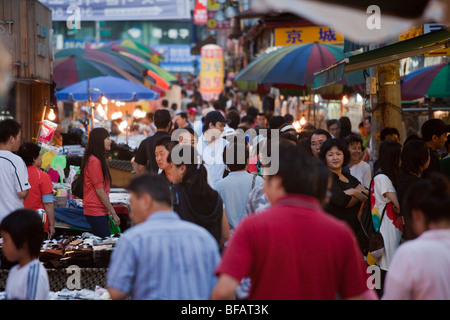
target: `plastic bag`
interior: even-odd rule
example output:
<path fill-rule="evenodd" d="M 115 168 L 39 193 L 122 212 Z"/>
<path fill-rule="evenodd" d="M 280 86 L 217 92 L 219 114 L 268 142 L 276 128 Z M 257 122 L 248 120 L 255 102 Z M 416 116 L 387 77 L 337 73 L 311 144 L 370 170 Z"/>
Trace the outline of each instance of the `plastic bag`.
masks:
<path fill-rule="evenodd" d="M 112 215 L 108 215 L 109 225 L 111 235 L 121 233 L 121 231 L 120 226 L 117 226 L 111 216 Z"/>

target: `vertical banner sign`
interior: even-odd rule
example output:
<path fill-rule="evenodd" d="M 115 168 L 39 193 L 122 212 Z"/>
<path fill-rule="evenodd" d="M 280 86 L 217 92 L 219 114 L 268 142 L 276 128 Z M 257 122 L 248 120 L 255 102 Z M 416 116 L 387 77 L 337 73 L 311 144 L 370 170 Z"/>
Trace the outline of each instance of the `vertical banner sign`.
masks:
<path fill-rule="evenodd" d="M 226 29 L 230 28 L 230 23 L 228 19 L 226 19 L 223 21 L 219 21 L 215 19 L 215 16 L 217 12 L 221 9 L 221 4 L 215 0 L 208 0 L 207 7 L 207 24 L 208 30 Z"/>
<path fill-rule="evenodd" d="M 193 11 L 193 23 L 197 25 L 204 25 L 208 23 L 208 15 L 207 4 L 207 0 L 196 0 L 196 4 Z"/>
<path fill-rule="evenodd" d="M 200 76 L 200 91 L 204 100 L 207 101 L 213 100 L 217 100 L 220 94 L 223 90 L 224 68 L 224 63 L 223 50 L 220 46 L 216 45 L 206 45 L 201 48 L 201 68 L 199 78 Z"/>

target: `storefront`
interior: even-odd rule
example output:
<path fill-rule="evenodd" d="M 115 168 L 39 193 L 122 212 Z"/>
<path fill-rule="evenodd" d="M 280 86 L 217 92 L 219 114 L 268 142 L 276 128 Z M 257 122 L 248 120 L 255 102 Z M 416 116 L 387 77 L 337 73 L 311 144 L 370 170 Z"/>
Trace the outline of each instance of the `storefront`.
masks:
<path fill-rule="evenodd" d="M 8 92 L 0 101 L 0 114 L 2 118 L 11 117 L 22 123 L 22 138 L 28 141 L 37 136 L 44 105 L 52 100 L 52 62 L 53 58 L 52 45 L 52 14 L 50 10 L 36 0 L 0 0 L 0 38 L 7 55 L 5 60 L 9 61 L 11 69 L 11 81 Z"/>

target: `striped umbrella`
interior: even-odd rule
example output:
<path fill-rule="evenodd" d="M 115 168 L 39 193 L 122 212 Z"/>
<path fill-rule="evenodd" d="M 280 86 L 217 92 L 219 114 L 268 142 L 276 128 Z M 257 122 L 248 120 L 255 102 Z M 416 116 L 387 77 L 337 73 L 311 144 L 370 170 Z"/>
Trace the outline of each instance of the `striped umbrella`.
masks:
<path fill-rule="evenodd" d="M 118 40 L 109 42 L 103 45 L 102 48 L 116 51 L 121 52 L 127 52 L 131 54 L 135 55 L 159 65 L 160 61 L 164 58 L 160 53 L 153 49 L 139 42 L 128 39 L 123 40 Z"/>
<path fill-rule="evenodd" d="M 107 75 L 124 78 L 130 80 L 134 80 L 131 76 L 122 70 L 113 68 L 98 62 L 93 61 L 78 57 L 69 57 L 56 59 L 54 62 L 53 75 L 53 80 L 55 81 L 57 90 L 61 89 L 78 82 L 84 80 L 91 78 Z"/>
<path fill-rule="evenodd" d="M 401 96 L 403 101 L 407 101 L 419 99 L 425 97 L 436 97 L 434 98 L 450 97 L 450 64 L 446 62 L 421 69 L 407 75 L 402 79 L 401 90 Z"/>
<path fill-rule="evenodd" d="M 343 49 L 335 45 L 328 45 L 315 42 L 316 43 L 294 45 L 286 46 L 272 52 L 264 54 L 252 62 L 238 73 L 235 78 L 239 86 L 248 86 L 252 84 L 271 84 L 291 86 L 293 85 L 306 87 L 314 83 L 314 73 L 347 57 L 350 54 L 344 54 Z M 365 83 L 363 71 L 358 71 L 346 75 L 339 83 L 343 85 L 349 85 Z"/>
<path fill-rule="evenodd" d="M 55 59 L 63 58 L 68 57 L 78 57 L 104 64 L 111 68 L 124 70 L 132 76 L 140 81 L 143 81 L 143 77 L 141 73 L 128 63 L 112 54 L 105 51 L 101 50 L 86 48 L 85 49 L 79 48 L 62 49 L 55 54 Z"/>

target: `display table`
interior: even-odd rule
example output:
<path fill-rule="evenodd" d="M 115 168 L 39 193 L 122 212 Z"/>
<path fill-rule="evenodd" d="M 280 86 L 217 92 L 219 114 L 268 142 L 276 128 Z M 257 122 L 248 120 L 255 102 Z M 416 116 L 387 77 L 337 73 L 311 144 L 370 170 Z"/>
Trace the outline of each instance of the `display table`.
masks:
<path fill-rule="evenodd" d="M 74 277 L 74 273 L 73 269 L 62 268 L 64 269 L 47 269 L 50 287 L 50 291 L 60 291 L 65 288 L 76 289 L 83 289 L 95 290 L 97 285 L 106 288 L 107 268 L 79 268 L 80 274 L 80 288 L 74 288 L 71 286 L 75 285 Z M 6 283 L 9 272 L 9 270 L 0 269 L 0 291 L 5 291 Z"/>

